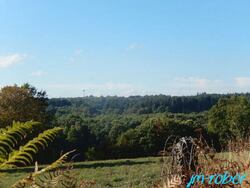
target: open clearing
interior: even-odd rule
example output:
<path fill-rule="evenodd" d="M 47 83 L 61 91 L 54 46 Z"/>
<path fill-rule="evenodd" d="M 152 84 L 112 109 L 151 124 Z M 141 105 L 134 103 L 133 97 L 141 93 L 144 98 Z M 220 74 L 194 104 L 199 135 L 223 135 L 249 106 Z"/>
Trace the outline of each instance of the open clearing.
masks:
<path fill-rule="evenodd" d="M 152 188 L 153 183 L 157 182 L 161 180 L 161 170 L 162 166 L 161 157 L 145 157 L 147 158 L 127 159 L 96 161 L 82 162 L 74 163 L 74 169 L 79 175 L 79 180 L 91 180 L 96 182 L 96 187 L 100 188 L 105 187 L 124 187 L 143 188 L 147 187 Z M 30 172 L 34 171 L 34 167 L 26 167 L 22 168 L 17 168 L 5 170 L 0 170 L 0 188 L 8 188 L 12 185 L 17 181 L 28 175 Z M 244 152 L 239 156 L 232 153 L 218 153 L 217 156 L 222 159 L 226 159 L 234 161 L 243 162 L 244 164 L 248 164 L 250 153 L 248 152 Z M 249 169 L 246 173 L 249 174 Z M 246 178 L 250 181 L 249 177 Z M 41 166 L 42 168 L 45 166 Z"/>
<path fill-rule="evenodd" d="M 94 180 L 96 183 L 96 187 L 147 187 L 151 187 L 152 183 L 160 179 L 161 163 L 159 157 L 147 157 L 149 158 L 128 159 L 114 160 L 98 161 L 86 162 L 74 163 L 74 170 L 79 173 L 80 179 L 89 180 Z M 26 176 L 30 172 L 34 171 L 34 167 L 27 167 L 23 168 L 13 169 L 2 171 L 1 175 L 0 188 L 9 188 L 13 183 L 22 178 Z"/>

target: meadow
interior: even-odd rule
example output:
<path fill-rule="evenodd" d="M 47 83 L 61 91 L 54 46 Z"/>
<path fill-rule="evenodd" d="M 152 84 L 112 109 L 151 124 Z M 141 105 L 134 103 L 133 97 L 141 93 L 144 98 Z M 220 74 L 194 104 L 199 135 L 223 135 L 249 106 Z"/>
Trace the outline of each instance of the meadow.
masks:
<path fill-rule="evenodd" d="M 214 172 L 223 174 L 226 170 L 232 174 L 248 172 L 250 168 L 249 156 L 250 146 L 249 134 L 250 110 L 250 98 L 246 95 L 221 96 L 213 100 L 214 95 L 200 95 L 189 97 L 172 98 L 167 96 L 154 96 L 134 98 L 94 97 L 50 100 L 46 98 L 45 93 L 38 92 L 34 87 L 27 84 L 23 86 L 9 86 L 2 89 L 0 93 L 0 120 L 1 127 L 0 132 L 0 187 L 7 188 L 14 184 L 13 188 L 37 187 L 41 188 L 56 187 L 80 188 L 92 187 L 152 187 L 159 188 L 186 185 L 194 174 L 200 173 L 213 176 Z M 71 160 L 80 162 L 71 164 L 74 168 L 67 166 Z M 195 109 L 191 108 L 195 103 L 199 108 Z M 205 188 L 208 182 L 200 182 Z M 164 158 L 149 156 L 158 156 L 162 154 Z M 248 178 L 245 184 L 250 185 Z M 226 152 L 231 155 L 225 157 Z M 51 164 L 45 166 L 39 164 Z M 21 100 L 19 95 L 23 96 Z M 218 102 L 214 103 L 218 98 Z"/>
<path fill-rule="evenodd" d="M 163 157 L 143 157 L 145 158 L 124 159 L 96 161 L 92 161 L 80 162 L 73 163 L 73 168 L 72 172 L 78 176 L 78 180 L 81 181 L 93 182 L 94 184 L 88 187 L 94 188 L 113 187 L 122 188 L 129 187 L 133 188 L 150 187 L 148 188 L 155 187 L 159 188 L 160 182 L 162 182 L 163 178 L 161 175 L 163 167 Z M 0 184 L 0 188 L 6 188 L 11 187 L 14 183 L 23 178 L 34 171 L 34 166 L 30 166 L 28 167 L 23 167 L 1 170 L 0 171 L 1 177 Z M 241 163 L 249 167 L 249 158 L 250 154 L 248 151 L 244 151 L 237 154 L 234 152 L 229 152 L 217 153 L 216 156 L 217 159 L 232 161 L 236 161 L 239 163 L 235 165 L 240 167 Z M 247 167 L 245 172 L 247 175 L 247 183 L 249 180 L 249 168 Z M 214 164 L 213 162 L 209 164 L 215 169 L 221 164 Z M 46 165 L 39 166 L 39 170 L 46 167 Z M 66 166 L 69 164 L 65 164 L 62 166 Z M 217 161 L 217 163 L 221 161 Z M 246 185 L 247 187 L 250 185 Z"/>
<path fill-rule="evenodd" d="M 153 183 L 160 180 L 161 166 L 161 157 L 146 157 L 148 158 L 126 159 L 114 160 L 98 161 L 84 162 L 74 163 L 74 169 L 79 175 L 79 179 L 93 181 L 97 184 L 93 187 L 152 187 Z M 9 187 L 17 181 L 25 177 L 30 172 L 34 172 L 34 166 L 31 167 L 17 168 L 5 170 L 2 171 L 0 185 L 1 188 L 5 188 Z"/>

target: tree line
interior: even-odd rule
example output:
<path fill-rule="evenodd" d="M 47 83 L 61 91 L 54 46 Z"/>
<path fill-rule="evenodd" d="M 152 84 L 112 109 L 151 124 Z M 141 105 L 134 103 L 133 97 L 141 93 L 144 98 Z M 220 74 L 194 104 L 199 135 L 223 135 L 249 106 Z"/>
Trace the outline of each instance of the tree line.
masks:
<path fill-rule="evenodd" d="M 77 148 L 78 155 L 75 160 L 88 160 L 107 159 L 131 157 L 156 156 L 163 147 L 166 139 L 171 135 L 178 136 L 196 136 L 197 132 L 199 128 L 207 138 L 212 141 L 217 150 L 221 150 L 230 139 L 247 137 L 250 127 L 250 111 L 249 94 L 228 94 L 224 95 L 214 94 L 199 94 L 195 96 L 188 96 L 174 97 L 162 95 L 150 96 L 116 97 L 95 97 L 91 96 L 80 98 L 68 98 L 48 99 L 45 91 L 39 91 L 34 87 L 28 84 L 20 86 L 6 86 L 0 90 L 0 126 L 3 128 L 9 125 L 14 121 L 26 122 L 31 120 L 38 121 L 43 125 L 42 129 L 51 128 L 60 126 L 63 131 L 46 151 L 36 156 L 39 161 L 46 163 L 50 162 L 57 158 L 62 151 L 66 152 Z"/>
<path fill-rule="evenodd" d="M 216 104 L 221 97 L 228 97 L 232 95 L 228 94 L 224 95 L 216 94 L 209 94 L 203 93 L 192 96 L 171 96 L 163 95 L 141 96 L 120 97 L 116 96 L 99 97 L 91 96 L 84 97 L 78 98 L 53 98 L 49 100 L 49 106 L 50 110 L 55 111 L 59 114 L 70 113 L 83 113 L 89 116 L 94 116 L 104 114 L 129 114 L 133 113 L 138 114 L 146 114 L 167 112 L 178 113 L 185 113 L 200 112 L 209 110 L 214 104 Z M 248 93 L 244 95 L 250 96 Z"/>

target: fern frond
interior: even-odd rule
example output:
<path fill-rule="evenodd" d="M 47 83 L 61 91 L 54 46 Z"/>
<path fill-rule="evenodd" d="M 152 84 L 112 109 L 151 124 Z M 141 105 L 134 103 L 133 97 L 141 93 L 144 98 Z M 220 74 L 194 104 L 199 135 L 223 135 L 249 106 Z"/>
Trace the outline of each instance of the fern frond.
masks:
<path fill-rule="evenodd" d="M 23 123 L 17 122 L 13 122 L 13 125 L 8 127 L 4 129 L 0 129 L 0 155 L 1 157 L 5 156 L 7 158 L 9 153 L 12 151 L 25 136 L 33 131 L 35 126 L 40 126 L 41 124 L 37 122 L 29 121 L 30 122 Z"/>
<path fill-rule="evenodd" d="M 41 170 L 35 173 L 35 175 L 38 175 L 43 173 L 49 171 L 53 170 L 59 167 L 64 163 L 65 163 L 71 153 L 75 152 L 77 150 L 73 150 L 69 152 L 68 152 L 63 155 L 57 160 L 48 166 Z"/>
<path fill-rule="evenodd" d="M 78 177 L 76 173 L 77 172 L 72 171 L 72 167 L 70 165 L 68 168 L 62 169 L 58 169 L 55 171 L 50 171 L 41 175 L 40 175 L 36 178 L 32 187 L 46 188 L 50 187 L 59 188 L 65 187 L 66 188 L 75 188 L 77 184 Z"/>
<path fill-rule="evenodd" d="M 0 165 L 0 168 L 5 168 L 10 166 L 27 165 L 31 164 L 33 160 L 33 155 L 37 153 L 41 147 L 44 148 L 46 148 L 47 147 L 49 142 L 51 142 L 62 129 L 63 128 L 56 127 L 55 128 L 47 130 L 40 134 L 35 138 L 30 141 L 25 145 L 21 147 L 20 148 L 18 151 L 14 151 L 10 156 L 8 160 Z"/>
<path fill-rule="evenodd" d="M 20 180 L 13 185 L 12 188 L 23 188 L 27 186 L 40 187 L 38 186 L 42 187 L 41 184 L 43 184 L 46 180 L 48 185 L 49 181 L 50 183 L 54 183 L 57 182 L 57 183 L 61 182 L 61 177 L 63 173 L 64 175 L 62 176 L 67 176 L 65 172 L 64 174 L 65 171 L 58 170 L 57 168 L 61 166 L 64 162 L 65 163 L 71 153 L 73 153 L 75 150 L 68 152 L 63 155 L 57 160 L 48 166 L 43 169 L 39 171 L 38 170 L 37 171 L 38 167 L 36 164 L 35 171 L 35 172 L 26 177 L 21 180 Z M 66 184 L 68 181 L 68 185 L 71 181 L 72 184 L 74 179 L 63 182 Z M 57 169 L 56 171 L 52 172 L 52 171 L 56 169 Z M 44 176 L 42 175 L 45 174 Z"/>

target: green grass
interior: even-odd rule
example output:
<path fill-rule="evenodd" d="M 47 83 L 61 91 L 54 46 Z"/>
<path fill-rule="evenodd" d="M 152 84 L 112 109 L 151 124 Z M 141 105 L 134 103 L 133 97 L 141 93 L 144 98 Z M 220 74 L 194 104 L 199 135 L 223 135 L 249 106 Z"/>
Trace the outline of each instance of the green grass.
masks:
<path fill-rule="evenodd" d="M 105 187 L 131 187 L 136 188 L 153 187 L 152 184 L 156 182 L 160 181 L 161 167 L 162 163 L 159 157 L 148 157 L 146 158 L 129 159 L 113 160 L 100 161 L 84 162 L 74 163 L 74 169 L 79 175 L 79 180 L 94 180 L 96 183 L 96 187 L 100 188 Z M 22 168 L 17 168 L 4 170 L 0 170 L 0 188 L 8 188 L 16 182 L 26 176 L 35 169 L 33 167 L 26 167 Z M 249 153 L 245 154 L 240 158 L 232 153 L 224 152 L 226 153 L 218 153 L 217 156 L 221 158 L 237 160 L 241 159 L 241 161 L 249 161 Z M 45 166 L 41 166 L 42 169 Z"/>
<path fill-rule="evenodd" d="M 88 162 L 74 163 L 74 170 L 79 173 L 80 179 L 89 180 L 94 180 L 96 183 L 96 187 L 152 187 L 152 184 L 160 179 L 160 175 L 161 167 L 160 158 L 154 157 L 147 157 L 149 158 L 128 159 L 116 160 L 96 161 Z M 8 170 L 2 171 L 1 175 L 0 184 L 0 188 L 6 188 L 10 187 L 13 183 L 22 178 L 28 175 L 28 173 L 33 171 L 33 167 L 27 167 L 25 168 L 10 169 Z"/>

